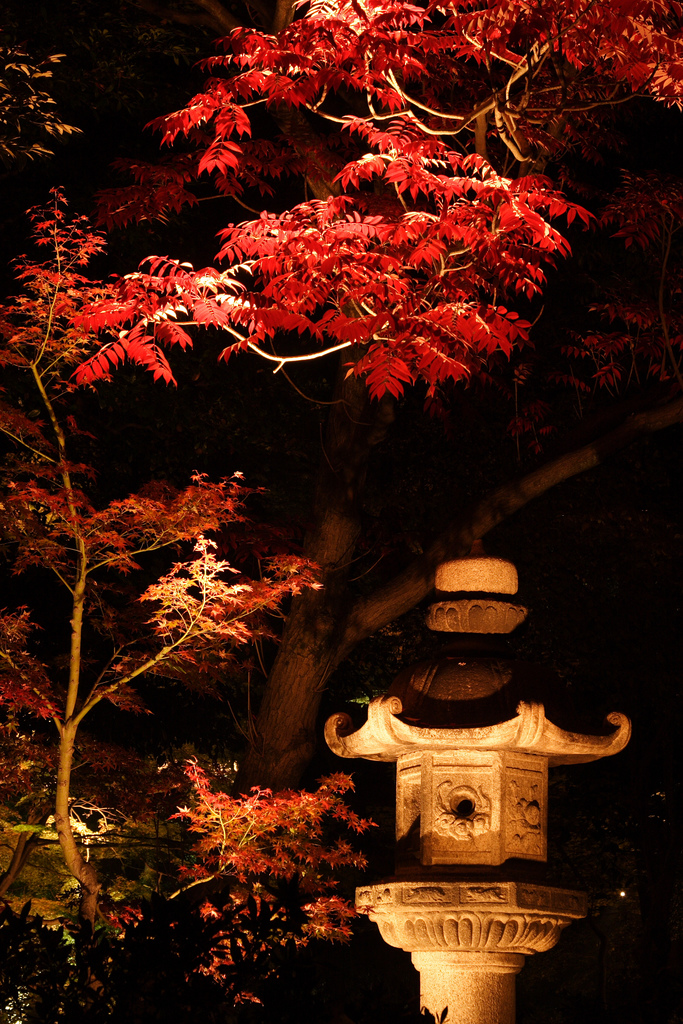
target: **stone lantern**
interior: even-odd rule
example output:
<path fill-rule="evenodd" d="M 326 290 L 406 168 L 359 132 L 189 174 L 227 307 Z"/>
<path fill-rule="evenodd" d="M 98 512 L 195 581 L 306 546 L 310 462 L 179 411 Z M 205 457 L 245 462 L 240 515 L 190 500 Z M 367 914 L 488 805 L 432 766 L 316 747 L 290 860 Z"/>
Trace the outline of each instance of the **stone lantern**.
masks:
<path fill-rule="evenodd" d="M 437 601 L 428 609 L 427 624 L 430 629 L 456 635 L 439 655 L 402 671 L 385 695 L 370 702 L 367 722 L 355 732 L 349 716 L 339 713 L 328 720 L 324 734 L 331 749 L 342 757 L 396 762 L 396 870 L 394 878 L 356 889 L 356 907 L 376 922 L 385 941 L 410 952 L 420 976 L 421 1004 L 439 1018 L 446 1007 L 448 1024 L 515 1024 L 515 978 L 526 956 L 552 948 L 567 924 L 586 915 L 585 894 L 546 885 L 548 767 L 588 762 L 620 752 L 630 739 L 630 723 L 623 714 L 611 713 L 599 734 L 587 734 L 562 704 L 560 680 L 542 668 L 511 659 L 504 637 L 525 620 L 528 610 L 512 600 L 518 589 L 517 572 L 512 562 L 486 556 L 478 541 L 469 557 L 440 565 L 435 580 Z"/>

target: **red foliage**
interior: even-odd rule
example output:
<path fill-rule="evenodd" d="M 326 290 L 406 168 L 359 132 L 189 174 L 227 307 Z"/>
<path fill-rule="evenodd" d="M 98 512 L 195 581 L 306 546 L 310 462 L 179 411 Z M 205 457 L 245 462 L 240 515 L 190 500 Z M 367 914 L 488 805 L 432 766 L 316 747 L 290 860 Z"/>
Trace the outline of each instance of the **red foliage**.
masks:
<path fill-rule="evenodd" d="M 260 900 L 273 901 L 272 880 L 297 880 L 299 890 L 305 898 L 303 906 L 307 921 L 302 930 L 303 941 L 313 937 L 344 939 L 350 936 L 349 920 L 355 914 L 349 903 L 334 893 L 337 883 L 330 873 L 346 865 L 362 869 L 366 860 L 342 837 L 330 840 L 325 837 L 331 822 L 357 833 L 365 831 L 372 823 L 358 817 L 341 798 L 353 785 L 349 776 L 338 774 L 323 779 L 315 792 L 253 790 L 251 795 L 238 798 L 211 789 L 208 778 L 196 762 L 190 762 L 186 772 L 193 785 L 195 799 L 190 807 L 181 808 L 176 816 L 187 821 L 190 832 L 198 836 L 193 849 L 198 861 L 183 873 L 193 883 L 223 876 L 234 877 Z"/>
<path fill-rule="evenodd" d="M 278 36 L 238 28 L 221 42 L 225 53 L 205 60 L 206 86 L 185 108 L 152 123 L 169 147 L 182 137 L 194 150 L 155 172 L 136 170 L 138 190 L 103 195 L 103 218 L 114 223 L 159 212 L 158 194 L 143 185 L 150 172 L 176 182 L 169 209 L 192 200 L 191 179 L 207 175 L 221 193 L 239 197 L 251 186 L 266 194 L 285 169 L 314 181 L 327 178 L 330 197 L 225 228 L 218 257 L 225 269 L 201 269 L 158 257 L 120 283 L 115 301 L 86 308 L 80 322 L 115 336 L 78 371 L 80 380 L 94 381 L 127 357 L 170 383 L 173 375 L 161 348 L 192 343 L 188 326 L 213 326 L 232 336 L 223 357 L 247 348 L 278 365 L 348 347 L 352 372 L 364 375 L 372 395 L 399 394 L 419 378 L 428 384 L 427 405 L 436 409 L 441 385 L 481 374 L 493 353 L 507 355 L 527 344 L 529 323 L 508 307 L 521 295 L 529 301 L 543 289 L 546 267 L 570 250 L 554 223 L 560 218 L 589 222 L 589 215 L 534 169 L 573 150 L 595 159 L 611 134 L 610 107 L 638 93 L 679 105 L 683 94 L 683 37 L 680 4 L 646 0 L 608 4 L 585 0 L 551 0 L 539 8 L 498 0 L 482 9 L 467 0 L 418 7 L 388 0 L 368 4 L 313 2 Z M 249 107 L 263 103 L 279 123 L 282 110 L 305 111 L 316 128 L 299 143 L 295 127 L 286 139 L 267 144 L 252 140 Z M 644 211 L 640 226 L 622 230 L 626 237 L 655 238 L 650 211 Z M 615 383 L 617 370 L 600 365 L 599 380 Z M 293 357 L 290 338 L 302 339 Z"/>
<path fill-rule="evenodd" d="M 61 619 L 63 652 L 45 664 L 31 651 L 32 624 L 28 608 L 0 612 L 0 761 L 14 764 L 14 772 L 43 806 L 55 766 L 60 771 L 54 818 L 67 865 L 92 896 L 98 892 L 93 870 L 80 855 L 69 821 L 69 784 L 75 756 L 96 775 L 116 762 L 117 772 L 132 786 L 146 775 L 140 758 L 109 750 L 79 735 L 81 722 L 102 699 L 131 711 L 146 711 L 134 684 L 142 676 L 163 675 L 209 694 L 237 648 L 269 633 L 266 612 L 303 587 L 317 586 L 312 565 L 285 552 L 264 560 L 259 580 L 252 580 L 215 556 L 215 544 L 205 534 L 245 521 L 244 502 L 249 493 L 238 476 L 214 484 L 200 474 L 182 491 L 158 481 L 127 497 L 99 505 L 93 488 L 94 466 L 69 459 L 69 445 L 80 433 L 73 416 L 73 366 L 94 350 L 94 337 L 78 323 L 81 305 L 108 292 L 79 273 L 103 242 L 82 219 L 69 222 L 62 197 L 56 193 L 52 209 L 32 213 L 37 245 L 50 247 L 50 257 L 42 264 L 23 256 L 16 264 L 25 291 L 0 311 L 0 365 L 11 371 L 0 409 L 0 428 L 11 448 L 1 473 L 0 527 L 12 553 L 11 571 L 40 570 L 68 592 Z M 167 548 L 176 552 L 169 572 L 150 586 L 126 584 L 126 605 L 121 602 L 122 580 L 141 568 L 140 557 Z M 166 779 L 138 789 L 153 802 L 178 784 Z M 37 718 L 51 721 L 58 750 L 48 743 L 43 730 L 34 738 L 27 734 Z M 58 608 L 49 626 L 54 641 L 60 625 Z"/>
<path fill-rule="evenodd" d="M 426 211 L 402 216 L 371 213 L 372 202 L 348 197 L 302 204 L 282 217 L 268 216 L 223 232 L 219 258 L 229 262 L 230 270 L 219 272 L 210 268 L 199 272 L 169 260 L 150 259 L 149 270 L 125 278 L 114 301 L 87 308 L 78 321 L 91 327 L 119 329 L 118 336 L 78 370 L 78 380 L 95 380 L 126 357 L 153 370 L 155 376 L 171 381 L 171 370 L 159 346 L 191 344 L 188 323 L 218 327 L 236 338 L 222 355 L 249 348 L 278 364 L 282 361 L 268 350 L 279 333 L 297 334 L 325 350 L 365 345 L 366 351 L 353 364 L 354 373 L 366 375 L 371 393 L 378 398 L 387 390 L 398 396 L 406 383 L 422 378 L 432 386 L 470 376 L 497 349 L 507 354 L 526 341 L 529 324 L 504 306 L 478 297 L 494 280 L 499 291 L 537 293 L 544 280 L 542 263 L 568 250 L 567 244 L 538 211 L 551 206 L 564 213 L 577 210 L 550 190 L 547 180 L 512 182 L 483 171 L 480 163 L 457 160 L 460 177 L 444 182 L 442 217 Z M 420 190 L 440 200 L 433 176 L 424 174 Z M 241 283 L 247 270 L 253 285 Z"/>
<path fill-rule="evenodd" d="M 573 336 L 570 344 L 563 346 L 563 354 L 570 362 L 570 373 L 557 372 L 555 377 L 580 392 L 590 391 L 591 387 L 618 393 L 633 383 L 651 379 L 683 388 L 679 364 L 683 343 L 683 318 L 680 313 L 678 298 L 683 287 L 683 271 L 678 235 L 683 225 L 683 180 L 652 172 L 641 176 L 625 172 L 621 183 L 604 207 L 600 223 L 629 249 L 643 251 L 630 257 L 641 265 L 637 277 L 615 276 L 599 301 L 591 303 L 590 311 L 596 315 L 597 328 L 581 336 Z"/>
<path fill-rule="evenodd" d="M 143 672 L 163 672 L 190 681 L 199 674 L 206 683 L 235 647 L 267 629 L 260 612 L 305 586 L 316 585 L 312 571 L 304 560 L 283 553 L 265 560 L 263 578 L 251 581 L 213 554 L 214 544 L 203 534 L 245 521 L 243 503 L 249 492 L 237 477 L 214 484 L 199 474 L 182 492 L 158 480 L 138 493 L 97 508 L 88 496 L 93 467 L 68 461 L 66 444 L 78 429 L 69 414 L 68 397 L 76 385 L 70 377 L 71 367 L 93 348 L 93 337 L 77 325 L 81 304 L 103 290 L 75 271 L 103 246 L 82 221 L 67 223 L 62 199 L 58 196 L 53 211 L 33 214 L 37 245 L 53 245 L 52 258 L 42 265 L 22 258 L 18 275 L 27 290 L 0 314 L 0 364 L 29 374 L 43 402 L 45 421 L 26 414 L 22 404 L 4 402 L 0 408 L 0 430 L 15 444 L 4 474 L 5 496 L 0 511 L 4 536 L 14 543 L 13 570 L 18 573 L 34 566 L 54 574 L 74 593 L 80 587 L 89 618 L 111 640 L 114 656 L 93 681 L 85 707 L 102 698 L 133 708 L 139 707 L 129 683 Z M 3 703 L 45 717 L 60 717 L 57 694 L 40 664 L 26 653 L 30 630 L 29 613 L 26 609 L 1 616 L 0 684 Z M 108 604 L 108 594 L 117 592 L 116 579 L 140 568 L 140 555 L 193 541 L 196 554 L 175 564 L 166 576 L 136 596 L 151 610 L 147 622 L 142 614 L 130 616 Z"/>

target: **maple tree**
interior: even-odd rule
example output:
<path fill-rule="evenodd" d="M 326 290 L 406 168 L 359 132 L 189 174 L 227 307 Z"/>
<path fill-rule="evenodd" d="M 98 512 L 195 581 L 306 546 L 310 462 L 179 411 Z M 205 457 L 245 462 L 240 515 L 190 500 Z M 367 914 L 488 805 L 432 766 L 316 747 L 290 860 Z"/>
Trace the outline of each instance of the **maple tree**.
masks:
<path fill-rule="evenodd" d="M 97 746 L 80 735 L 81 723 L 102 700 L 129 711 L 146 710 L 134 684 L 143 677 L 161 676 L 209 694 L 238 647 L 269 631 L 262 613 L 302 587 L 317 585 L 306 561 L 284 555 L 265 564 L 260 579 L 250 580 L 216 555 L 216 545 L 206 534 L 244 519 L 243 503 L 249 491 L 236 478 L 214 483 L 199 475 L 183 491 L 159 481 L 126 498 L 98 503 L 93 465 L 70 454 L 87 440 L 74 418 L 72 369 L 93 350 L 94 337 L 73 324 L 80 306 L 107 292 L 81 272 L 103 243 L 82 218 L 68 219 L 62 195 L 56 192 L 50 209 L 31 212 L 36 245 L 48 249 L 47 260 L 19 258 L 16 269 L 24 290 L 0 313 L 0 360 L 7 382 L 0 404 L 0 429 L 10 448 L 2 470 L 3 486 L 0 520 L 14 573 L 41 571 L 56 580 L 68 595 L 61 622 L 66 651 L 49 664 L 31 646 L 31 634 L 38 626 L 27 607 L 0 612 L 0 689 L 2 760 L 20 765 L 2 784 L 9 791 L 21 790 L 37 772 L 54 771 L 51 789 L 54 822 L 65 863 L 81 888 L 81 917 L 93 925 L 99 888 L 96 868 L 80 846 L 72 818 L 71 780 L 76 763 L 98 757 Z M 136 589 L 126 578 L 142 569 L 141 559 L 167 548 L 181 556 L 160 579 Z M 56 747 L 46 741 L 35 721 L 53 724 Z M 46 814 L 42 795 L 37 819 L 26 823 L 38 832 Z M 25 845 L 7 874 L 12 877 L 25 852 Z"/>
<path fill-rule="evenodd" d="M 206 59 L 207 85 L 182 110 L 153 122 L 164 143 L 179 148 L 158 164 L 128 163 L 137 184 L 102 194 L 103 217 L 115 225 L 195 204 L 205 182 L 258 216 L 222 230 L 217 266 L 198 270 L 175 259 L 156 257 L 121 281 L 115 296 L 84 311 L 81 322 L 104 332 L 103 347 L 77 371 L 84 382 L 107 374 L 127 358 L 169 383 L 173 377 L 164 349 L 192 345 L 194 326 L 217 328 L 229 336 L 223 358 L 248 350 L 285 376 L 294 364 L 336 354 L 338 366 L 305 553 L 321 566 L 323 588 L 294 601 L 257 718 L 258 737 L 242 764 L 239 786 L 294 784 L 314 751 L 314 721 L 327 678 L 358 643 L 427 596 L 437 562 L 469 552 L 471 543 L 533 498 L 648 432 L 679 422 L 683 413 L 679 384 L 680 336 L 670 330 L 676 281 L 671 245 L 678 214 L 666 182 L 656 211 L 617 197 L 604 215 L 626 239 L 665 241 L 655 313 L 647 330 L 636 331 L 623 303 L 602 302 L 596 311 L 620 320 L 617 332 L 597 329 L 567 344 L 554 380 L 578 392 L 617 391 L 621 379 L 652 384 L 639 401 L 615 409 L 607 432 L 491 492 L 452 521 L 423 555 L 370 593 L 358 594 L 349 585 L 349 569 L 359 538 L 362 495 L 372 453 L 388 432 L 406 386 L 423 386 L 427 411 L 440 414 L 470 380 L 497 380 L 519 399 L 535 360 L 531 331 L 549 270 L 571 254 L 565 231 L 572 222 L 595 226 L 584 206 L 569 196 L 583 165 L 619 139 L 615 110 L 642 101 L 679 105 L 683 94 L 681 5 L 657 0 L 516 2 L 378 3 L 251 5 L 243 19 L 218 2 L 194 4 L 200 18 L 224 35 L 218 55 Z M 529 399 L 513 416 L 512 428 L 518 435 L 549 431 L 546 402 Z M 303 199 L 282 212 L 257 212 L 264 196 L 277 207 L 282 180 L 294 173 L 303 183 Z M 180 21 L 193 18 L 188 8 L 145 2 L 143 8 Z M 265 111 L 275 120 L 277 136 L 255 137 Z M 634 230 L 639 215 L 648 227 Z"/>

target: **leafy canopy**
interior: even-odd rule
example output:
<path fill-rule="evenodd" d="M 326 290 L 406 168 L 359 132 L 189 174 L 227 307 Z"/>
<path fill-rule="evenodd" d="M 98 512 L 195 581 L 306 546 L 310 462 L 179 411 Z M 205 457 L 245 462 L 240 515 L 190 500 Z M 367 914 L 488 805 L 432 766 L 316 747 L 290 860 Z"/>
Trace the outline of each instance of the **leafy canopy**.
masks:
<path fill-rule="evenodd" d="M 513 307 L 528 305 L 543 289 L 548 268 L 570 251 L 557 223 L 590 222 L 590 215 L 540 171 L 557 166 L 560 179 L 567 178 L 566 159 L 573 153 L 593 159 L 614 134 L 612 107 L 640 95 L 678 104 L 683 93 L 681 6 L 656 0 L 523 2 L 504 0 L 484 6 L 466 0 L 418 5 L 381 0 L 372 3 L 310 4 L 278 35 L 238 28 L 220 42 L 224 52 L 205 61 L 206 85 L 183 109 L 153 122 L 165 144 L 181 150 L 156 167 L 131 163 L 136 186 L 102 194 L 102 216 L 112 224 L 152 216 L 196 202 L 195 184 L 208 179 L 219 193 L 244 203 L 253 196 L 272 196 L 285 174 L 301 174 L 316 197 L 222 230 L 217 268 L 199 269 L 171 259 L 155 258 L 121 282 L 114 300 L 84 310 L 82 321 L 104 333 L 104 347 L 78 371 L 80 381 L 98 379 L 128 357 L 169 383 L 174 379 L 163 348 L 191 345 L 194 325 L 216 327 L 230 336 L 223 357 L 248 349 L 279 367 L 348 348 L 350 371 L 364 376 L 372 396 L 399 395 L 408 384 L 425 380 L 429 407 L 436 408 L 446 381 L 465 381 L 483 372 L 498 352 L 505 357 L 529 344 L 530 322 Z M 265 108 L 281 131 L 274 139 L 254 137 Z"/>

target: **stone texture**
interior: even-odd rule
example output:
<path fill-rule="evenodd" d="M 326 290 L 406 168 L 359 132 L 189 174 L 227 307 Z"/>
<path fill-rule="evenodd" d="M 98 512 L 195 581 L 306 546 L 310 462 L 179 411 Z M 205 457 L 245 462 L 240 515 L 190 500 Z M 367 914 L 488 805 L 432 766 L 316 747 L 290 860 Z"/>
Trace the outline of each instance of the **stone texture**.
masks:
<path fill-rule="evenodd" d="M 331 716 L 325 725 L 325 738 L 331 749 L 341 757 L 393 761 L 406 754 L 424 751 L 485 750 L 492 751 L 505 750 L 536 754 L 547 758 L 550 766 L 588 762 L 618 753 L 627 745 L 631 731 L 630 722 L 624 714 L 614 712 L 606 717 L 606 727 L 613 730 L 605 735 L 586 735 L 561 729 L 546 718 L 544 706 L 535 702 L 519 702 L 516 717 L 493 725 L 460 729 L 428 728 L 413 725 L 401 719 L 402 703 L 398 697 L 377 697 L 368 705 L 368 721 L 355 732 L 350 717 L 344 713 Z"/>
<path fill-rule="evenodd" d="M 524 964 L 524 956 L 512 954 L 436 953 L 417 952 L 412 955 L 414 965 L 421 975 L 421 1007 L 428 1010 L 439 1020 L 442 1010 L 448 1009 L 447 1021 L 460 1024 L 515 1024 L 515 976 Z"/>
<path fill-rule="evenodd" d="M 446 632 L 458 632 L 482 634 L 501 634 L 510 633 L 526 619 L 528 612 L 525 607 L 513 603 L 488 599 L 474 598 L 436 602 L 430 606 L 426 619 L 427 626 L 432 630 Z"/>
<path fill-rule="evenodd" d="M 436 569 L 435 578 L 435 586 L 438 591 L 453 592 L 486 592 L 494 594 L 516 594 L 518 589 L 518 574 L 514 564 L 504 559 L 475 554 L 471 557 L 445 562 Z"/>
<path fill-rule="evenodd" d="M 356 892 L 356 909 L 376 922 L 386 943 L 412 952 L 504 953 L 522 956 L 548 950 L 556 944 L 563 929 L 573 921 L 586 915 L 586 900 L 584 894 L 559 888 L 508 881 L 396 881 L 358 888 Z"/>
<path fill-rule="evenodd" d="M 403 880 L 357 888 L 356 908 L 376 922 L 384 940 L 389 944 L 411 952 L 413 962 L 420 975 L 421 1005 L 439 1018 L 444 1009 L 448 1009 L 446 1020 L 450 1024 L 515 1024 L 514 977 L 523 966 L 524 956 L 548 950 L 556 944 L 563 929 L 574 920 L 586 916 L 585 894 L 551 887 L 506 881 L 408 881 Z"/>
<path fill-rule="evenodd" d="M 511 858 L 545 861 L 547 840 L 547 760 L 541 757 L 512 752 L 462 750 L 402 756 L 397 763 L 396 836 L 400 865 L 409 867 L 411 858 L 424 866 L 463 864 L 498 865 Z"/>

